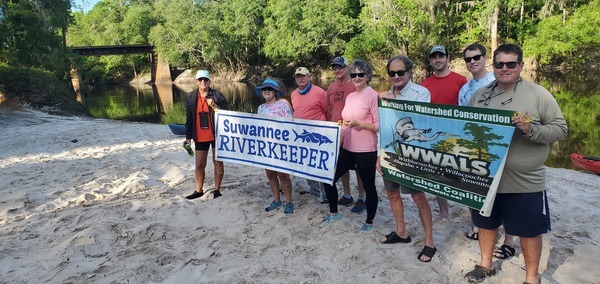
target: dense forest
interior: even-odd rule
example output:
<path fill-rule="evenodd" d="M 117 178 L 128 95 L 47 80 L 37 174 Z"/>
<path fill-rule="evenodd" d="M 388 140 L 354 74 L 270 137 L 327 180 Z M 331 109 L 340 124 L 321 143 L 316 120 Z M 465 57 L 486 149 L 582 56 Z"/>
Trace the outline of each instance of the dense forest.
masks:
<path fill-rule="evenodd" d="M 86 13 L 74 11 L 71 0 L 0 0 L 0 67 L 5 66 L 43 69 L 60 78 L 68 77 L 68 67 L 75 65 L 83 71 L 86 78 L 114 78 L 132 76 L 148 68 L 148 55 L 135 55 L 80 58 L 69 52 L 69 46 L 140 44 L 151 44 L 173 66 L 180 68 L 208 68 L 226 79 L 243 80 L 249 72 L 283 72 L 300 64 L 314 68 L 325 67 L 333 56 L 343 55 L 350 59 L 365 58 L 381 69 L 388 57 L 403 53 L 426 66 L 427 52 L 433 44 L 445 44 L 456 58 L 465 46 L 473 42 L 479 42 L 492 49 L 500 43 L 509 42 L 522 44 L 526 55 L 542 66 L 583 66 L 597 57 L 600 41 L 600 0 L 585 1 L 581 0 L 425 0 L 421 1 L 405 0 L 222 0 L 218 1 L 186 0 L 102 0 Z"/>

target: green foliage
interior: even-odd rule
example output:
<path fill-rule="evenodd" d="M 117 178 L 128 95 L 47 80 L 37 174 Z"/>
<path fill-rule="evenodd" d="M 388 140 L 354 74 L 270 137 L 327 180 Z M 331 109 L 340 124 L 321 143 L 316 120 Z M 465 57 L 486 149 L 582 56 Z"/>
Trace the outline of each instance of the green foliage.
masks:
<path fill-rule="evenodd" d="M 67 41 L 69 46 L 90 46 L 113 45 L 148 44 L 149 31 L 156 23 L 152 13 L 153 9 L 151 4 L 144 1 L 134 1 L 126 2 L 118 0 L 105 0 L 100 2 L 90 11 L 85 15 L 81 12 L 74 14 L 74 25 L 69 27 Z M 121 55 L 84 58 L 81 73 L 86 74 L 96 74 L 106 80 L 113 81 L 119 78 L 128 77 L 141 71 L 150 69 L 148 55 L 139 55 Z M 84 76 L 85 80 L 99 80 L 99 77 L 92 77 Z M 94 70 L 85 69 L 86 66 L 93 66 Z"/>
<path fill-rule="evenodd" d="M 597 53 L 600 42 L 600 32 L 597 30 L 600 25 L 600 0 L 595 0 L 578 8 L 574 11 L 573 15 L 569 17 L 563 23 L 563 15 L 556 15 L 545 18 L 537 25 L 537 30 L 535 34 L 527 38 L 524 44 L 524 51 L 531 56 L 536 56 L 541 64 L 546 64 L 551 62 L 556 59 L 565 59 L 574 60 L 574 63 L 581 63 L 585 61 L 585 58 L 581 57 L 581 51 L 591 54 Z"/>
<path fill-rule="evenodd" d="M 50 113 L 69 115 L 81 115 L 86 114 L 86 110 L 76 101 L 75 94 L 69 90 L 69 86 L 54 75 L 47 71 L 32 68 L 12 67 L 0 67 L 0 92 L 4 93 L 8 100 L 20 102 L 29 105 L 34 108 L 44 110 Z"/>
<path fill-rule="evenodd" d="M 270 0 L 264 12 L 264 26 L 261 33 L 265 35 L 264 52 L 266 56 L 275 60 L 288 61 L 298 61 L 302 62 L 311 61 L 313 55 L 318 54 L 331 57 L 343 52 L 347 38 L 353 35 L 358 22 L 350 16 L 353 12 L 348 1 L 344 0 L 327 1 L 313 0 L 302 1 L 298 0 Z"/>
<path fill-rule="evenodd" d="M 52 71 L 59 76 L 65 74 L 68 59 L 68 55 L 64 50 L 62 41 L 59 32 L 70 22 L 70 2 L 63 0 L 54 0 L 40 1 L 32 0 L 24 1 L 0 1 L 0 8 L 2 12 L 0 18 L 0 62 L 11 66 L 34 67 Z"/>
<path fill-rule="evenodd" d="M 591 1 L 577 0 L 503 0 L 452 1 L 440 0 L 415 1 L 409 0 L 260 0 L 256 1 L 236 0 L 158 0 L 154 1 L 142 0 L 104 0 L 87 14 L 75 13 L 75 24 L 69 30 L 69 45 L 97 45 L 151 43 L 170 64 L 180 67 L 210 69 L 223 77 L 243 80 L 251 66 L 261 65 L 293 67 L 299 64 L 311 67 L 326 66 L 331 57 L 342 54 L 349 58 L 365 58 L 372 62 L 383 62 L 396 54 L 405 54 L 427 66 L 427 52 L 433 44 L 444 44 L 456 57 L 469 43 L 478 42 L 490 47 L 492 32 L 492 21 L 497 10 L 498 43 L 517 42 L 525 45 L 526 55 L 538 55 L 544 64 L 553 58 L 574 56 L 581 49 L 593 54 L 597 51 L 598 35 L 594 28 L 598 25 L 598 0 Z M 110 58 L 88 59 L 91 65 L 103 64 L 102 76 L 125 74 L 149 67 L 144 56 L 124 56 Z"/>

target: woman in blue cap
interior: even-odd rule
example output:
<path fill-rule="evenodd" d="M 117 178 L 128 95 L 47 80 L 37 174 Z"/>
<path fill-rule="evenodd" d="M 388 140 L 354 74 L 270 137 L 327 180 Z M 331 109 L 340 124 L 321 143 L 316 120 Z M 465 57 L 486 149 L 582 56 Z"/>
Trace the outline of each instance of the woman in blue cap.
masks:
<path fill-rule="evenodd" d="M 255 88 L 256 93 L 264 98 L 265 102 L 258 107 L 257 113 L 264 116 L 292 118 L 292 111 L 288 102 L 283 98 L 285 94 L 282 87 L 276 80 L 269 78 L 264 80 L 262 85 Z M 266 173 L 268 180 L 274 199 L 269 206 L 264 209 L 268 212 L 272 211 L 283 205 L 280 198 L 280 187 L 283 191 L 286 199 L 286 203 L 284 207 L 284 213 L 288 214 L 293 213 L 292 192 L 292 186 L 289 174 L 279 172 L 266 169 Z"/>

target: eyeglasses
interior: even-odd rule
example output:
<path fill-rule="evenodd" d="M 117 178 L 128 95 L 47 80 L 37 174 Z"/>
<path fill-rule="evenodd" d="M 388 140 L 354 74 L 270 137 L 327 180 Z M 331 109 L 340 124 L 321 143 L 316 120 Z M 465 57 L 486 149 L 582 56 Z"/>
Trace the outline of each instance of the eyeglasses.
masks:
<path fill-rule="evenodd" d="M 395 75 L 398 75 L 400 77 L 404 76 L 406 74 L 407 70 L 397 70 L 395 71 L 392 70 L 388 71 L 389 78 L 390 77 L 395 77 Z"/>
<path fill-rule="evenodd" d="M 333 65 L 331 68 L 332 70 L 337 71 L 342 69 L 346 67 L 347 66 Z"/>
<path fill-rule="evenodd" d="M 515 69 L 516 67 L 520 62 L 516 62 L 512 61 L 513 62 L 495 62 L 493 63 L 493 67 L 496 69 L 504 69 L 502 68 L 506 65 L 508 69 Z"/>
<path fill-rule="evenodd" d="M 360 79 L 361 78 L 365 77 L 366 73 L 350 73 L 350 77 L 353 78 L 357 77 L 357 75 Z"/>
<path fill-rule="evenodd" d="M 480 54 L 478 55 L 477 55 L 470 57 L 464 57 L 464 59 L 465 63 L 469 63 L 473 60 L 475 61 L 479 61 L 481 59 L 482 55 Z"/>
<path fill-rule="evenodd" d="M 207 78 L 199 78 L 196 80 L 200 81 L 204 81 L 208 82 L 211 80 Z"/>
<path fill-rule="evenodd" d="M 275 91 L 274 89 L 270 87 L 265 87 L 267 88 L 263 88 L 262 91 L 263 92 L 268 92 L 266 91 L 270 92 L 274 92 Z"/>

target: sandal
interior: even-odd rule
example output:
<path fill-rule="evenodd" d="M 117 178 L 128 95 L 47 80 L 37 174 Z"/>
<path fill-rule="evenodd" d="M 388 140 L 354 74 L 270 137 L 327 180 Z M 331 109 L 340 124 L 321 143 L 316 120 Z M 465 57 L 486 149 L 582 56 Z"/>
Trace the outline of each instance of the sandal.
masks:
<path fill-rule="evenodd" d="M 495 268 L 489 269 L 479 265 L 475 265 L 475 269 L 469 272 L 465 275 L 466 280 L 471 283 L 479 283 L 483 281 L 488 277 L 495 276 L 496 272 Z"/>
<path fill-rule="evenodd" d="M 493 251 L 494 258 L 495 257 L 499 259 L 506 259 L 515 255 L 515 249 L 512 247 L 508 245 L 504 244 L 499 248 Z"/>
<path fill-rule="evenodd" d="M 400 236 L 396 235 L 398 234 L 394 231 L 385 236 L 385 240 L 380 240 L 380 242 L 384 244 L 403 243 L 410 243 L 411 241 L 410 235 L 405 238 L 401 238 Z"/>
<path fill-rule="evenodd" d="M 478 232 L 474 232 L 470 233 L 466 232 L 468 233 L 465 233 L 465 235 L 468 239 L 475 240 L 479 240 L 478 236 Z"/>
<path fill-rule="evenodd" d="M 419 261 L 424 262 L 430 262 L 435 254 L 437 250 L 436 247 L 423 246 L 425 247 L 423 249 L 418 256 Z M 422 261 L 421 256 L 425 256 L 429 258 L 428 260 L 423 260 Z"/>

